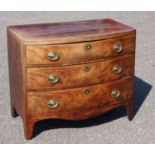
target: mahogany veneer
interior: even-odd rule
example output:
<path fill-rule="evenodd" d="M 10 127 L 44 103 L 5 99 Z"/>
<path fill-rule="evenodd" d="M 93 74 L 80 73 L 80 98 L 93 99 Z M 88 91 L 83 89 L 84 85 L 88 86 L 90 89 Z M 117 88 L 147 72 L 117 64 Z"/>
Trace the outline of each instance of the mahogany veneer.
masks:
<path fill-rule="evenodd" d="M 7 27 L 8 43 L 8 55 L 9 65 L 10 85 L 11 107 L 12 117 L 19 115 L 23 118 L 25 138 L 29 140 L 32 136 L 34 124 L 39 120 L 50 119 L 81 120 L 97 116 L 114 108 L 121 106 L 127 106 L 127 111 L 128 119 L 131 120 L 132 116 L 133 82 L 134 78 L 135 52 L 136 30 L 130 27 L 110 19 L 103 19 L 99 20 L 93 20 L 74 22 L 38 24 L 11 26 Z"/>

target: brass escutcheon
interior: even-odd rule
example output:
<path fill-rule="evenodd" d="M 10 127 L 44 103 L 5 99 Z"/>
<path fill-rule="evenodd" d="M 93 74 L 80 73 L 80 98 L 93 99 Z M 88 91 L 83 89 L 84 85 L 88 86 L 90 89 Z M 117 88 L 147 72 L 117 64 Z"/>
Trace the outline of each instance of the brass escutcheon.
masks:
<path fill-rule="evenodd" d="M 85 50 L 87 51 L 91 50 L 92 46 L 88 44 L 88 45 L 85 46 Z"/>
<path fill-rule="evenodd" d="M 86 72 L 90 71 L 91 67 L 90 65 L 85 65 L 83 70 Z"/>
<path fill-rule="evenodd" d="M 85 95 L 88 95 L 90 93 L 90 89 L 86 88 L 88 89 L 86 89 L 83 91 Z"/>

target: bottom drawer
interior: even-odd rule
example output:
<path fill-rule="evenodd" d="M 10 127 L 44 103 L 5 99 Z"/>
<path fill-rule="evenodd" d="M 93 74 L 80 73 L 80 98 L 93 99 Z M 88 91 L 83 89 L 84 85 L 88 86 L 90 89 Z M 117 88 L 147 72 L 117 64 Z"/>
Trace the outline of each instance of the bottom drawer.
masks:
<path fill-rule="evenodd" d="M 28 92 L 27 100 L 28 102 L 28 111 L 29 115 L 33 116 L 42 115 L 50 115 L 58 113 L 81 112 L 79 111 L 85 111 L 90 108 L 96 107 L 97 108 L 105 108 L 105 106 L 109 106 L 117 104 L 119 104 L 124 101 L 131 99 L 133 94 L 133 78 L 130 78 L 126 79 L 109 83 L 102 84 L 88 87 L 84 87 L 59 91 L 37 92 Z"/>

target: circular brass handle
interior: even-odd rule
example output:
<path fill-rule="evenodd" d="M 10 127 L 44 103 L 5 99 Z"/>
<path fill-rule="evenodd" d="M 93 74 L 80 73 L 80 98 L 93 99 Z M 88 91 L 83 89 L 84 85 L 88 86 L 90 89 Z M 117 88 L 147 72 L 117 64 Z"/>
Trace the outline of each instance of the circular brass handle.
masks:
<path fill-rule="evenodd" d="M 85 46 L 85 50 L 87 51 L 91 50 L 92 46 L 88 44 L 88 45 Z"/>
<path fill-rule="evenodd" d="M 91 67 L 90 65 L 85 65 L 83 70 L 86 72 L 90 71 Z"/>
<path fill-rule="evenodd" d="M 48 107 L 53 109 L 58 107 L 59 105 L 58 101 L 54 99 L 50 99 L 52 100 L 49 100 L 48 105 Z"/>
<path fill-rule="evenodd" d="M 90 93 L 90 89 L 86 89 L 82 92 L 86 95 L 88 95 Z"/>
<path fill-rule="evenodd" d="M 112 71 L 116 74 L 118 74 L 122 72 L 122 67 L 119 65 L 114 65 L 112 69 Z"/>
<path fill-rule="evenodd" d="M 60 80 L 59 76 L 55 75 L 49 75 L 48 80 L 48 82 L 52 84 L 56 83 Z"/>
<path fill-rule="evenodd" d="M 118 42 L 114 44 L 113 49 L 117 54 L 121 53 L 123 49 L 123 48 L 120 42 Z"/>
<path fill-rule="evenodd" d="M 48 59 L 52 61 L 58 60 L 59 56 L 57 52 L 55 51 L 51 51 L 53 52 L 49 52 L 48 55 Z"/>
<path fill-rule="evenodd" d="M 113 90 L 112 89 L 111 96 L 114 98 L 116 98 L 120 96 L 120 91 L 117 89 Z"/>

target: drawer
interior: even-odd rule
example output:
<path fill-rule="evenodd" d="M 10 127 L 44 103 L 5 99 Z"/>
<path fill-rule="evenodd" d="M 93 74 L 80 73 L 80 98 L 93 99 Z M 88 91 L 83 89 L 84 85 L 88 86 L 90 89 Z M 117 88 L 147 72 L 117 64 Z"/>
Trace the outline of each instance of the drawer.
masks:
<path fill-rule="evenodd" d="M 121 102 L 123 105 L 123 102 L 128 100 L 132 98 L 133 92 L 133 78 L 129 78 L 123 80 L 112 82 L 114 83 L 107 83 L 99 85 L 93 86 L 74 89 L 70 89 L 58 91 L 38 92 L 28 92 L 27 98 L 28 104 L 28 111 L 29 115 L 45 115 L 57 113 L 65 113 L 69 112 L 87 110 L 87 108 L 98 107 L 102 108 L 102 106 L 109 106 L 117 104 Z"/>
<path fill-rule="evenodd" d="M 121 78 L 129 76 L 132 76 L 134 72 L 134 55 L 127 55 L 129 56 L 124 56 L 120 57 L 110 60 L 98 62 L 95 62 L 87 64 L 76 65 L 72 66 L 50 67 L 30 68 L 27 68 L 27 87 L 29 90 L 42 89 L 49 89 L 53 90 L 60 89 L 72 88 L 76 87 L 87 86 L 91 85 L 96 84 L 104 83 L 108 81 L 121 79 Z"/>
<path fill-rule="evenodd" d="M 78 64 L 83 62 L 87 62 L 92 60 L 101 59 L 105 59 L 107 58 L 125 54 L 132 53 L 134 52 L 135 48 L 135 37 L 133 34 L 132 36 L 122 37 L 123 38 L 109 39 L 100 41 L 96 41 L 70 44 L 51 45 L 31 46 L 27 46 L 26 49 L 26 61 L 27 65 L 32 65 L 36 64 L 41 65 L 45 64 L 56 65 Z"/>

